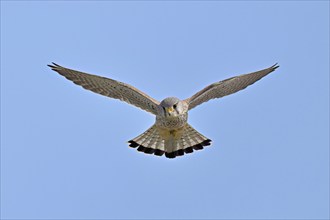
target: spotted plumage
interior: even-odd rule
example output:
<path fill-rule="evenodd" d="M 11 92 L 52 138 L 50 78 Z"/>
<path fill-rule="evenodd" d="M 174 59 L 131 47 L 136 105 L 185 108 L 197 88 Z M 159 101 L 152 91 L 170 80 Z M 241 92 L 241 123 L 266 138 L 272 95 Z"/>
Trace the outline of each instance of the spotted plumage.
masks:
<path fill-rule="evenodd" d="M 219 98 L 234 93 L 247 87 L 275 70 L 279 66 L 276 64 L 263 70 L 247 74 L 237 76 L 211 84 L 187 99 L 181 100 L 175 97 L 169 97 L 160 102 L 154 99 L 132 86 L 115 80 L 95 75 L 85 73 L 63 67 L 54 63 L 48 66 L 52 69 L 76 84 L 81 86 L 86 89 L 105 96 L 123 101 L 133 105 L 153 114 L 156 116 L 156 122 L 148 129 L 145 132 L 129 141 L 129 146 L 147 154 L 152 154 L 158 156 L 164 155 L 168 158 L 173 158 L 199 150 L 203 149 L 211 144 L 211 140 L 201 134 L 188 124 L 188 111 L 199 105 L 212 99 Z"/>

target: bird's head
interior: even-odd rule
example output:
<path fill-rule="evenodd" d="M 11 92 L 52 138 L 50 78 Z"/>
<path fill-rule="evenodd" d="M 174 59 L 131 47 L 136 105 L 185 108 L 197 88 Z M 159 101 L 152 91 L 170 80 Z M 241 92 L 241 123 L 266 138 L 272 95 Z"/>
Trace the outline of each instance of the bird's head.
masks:
<path fill-rule="evenodd" d="M 166 117 L 174 117 L 178 116 L 187 112 L 187 105 L 182 101 L 175 97 L 168 97 L 161 101 L 158 111 L 159 111 L 159 115 Z"/>

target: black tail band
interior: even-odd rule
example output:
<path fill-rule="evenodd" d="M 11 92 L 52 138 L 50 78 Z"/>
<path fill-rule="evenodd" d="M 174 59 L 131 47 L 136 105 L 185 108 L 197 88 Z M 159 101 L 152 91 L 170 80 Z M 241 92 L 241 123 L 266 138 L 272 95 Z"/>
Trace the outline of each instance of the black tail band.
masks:
<path fill-rule="evenodd" d="M 128 141 L 130 147 L 135 148 L 140 152 L 143 152 L 147 154 L 153 154 L 157 156 L 162 156 L 165 152 L 165 156 L 168 158 L 174 158 L 178 156 L 182 156 L 182 155 L 191 153 L 195 150 L 200 150 L 204 149 L 205 146 L 207 146 L 211 145 L 211 140 L 209 139 L 206 140 L 193 146 L 182 149 L 175 151 L 169 153 L 158 149 L 149 148 L 139 144 L 132 140 Z"/>

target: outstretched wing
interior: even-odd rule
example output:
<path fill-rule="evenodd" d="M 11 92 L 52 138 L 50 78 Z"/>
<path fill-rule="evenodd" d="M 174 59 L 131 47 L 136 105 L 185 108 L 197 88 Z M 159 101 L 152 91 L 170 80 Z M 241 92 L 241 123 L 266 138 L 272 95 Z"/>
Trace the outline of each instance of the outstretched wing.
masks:
<path fill-rule="evenodd" d="M 189 110 L 199 105 L 212 99 L 219 98 L 232 94 L 246 88 L 247 86 L 251 85 L 265 76 L 272 72 L 280 66 L 276 64 L 268 68 L 255 72 L 241 75 L 237 76 L 221 81 L 212 84 L 195 94 L 191 97 L 185 100 L 189 105 Z"/>
<path fill-rule="evenodd" d="M 51 69 L 57 72 L 61 75 L 70 80 L 74 83 L 81 86 L 86 89 L 105 96 L 112 98 L 121 100 L 140 108 L 153 114 L 157 115 L 157 107 L 160 103 L 158 101 L 152 98 L 130 85 L 111 79 L 81 72 L 66 68 L 59 65 L 53 63 L 53 65 L 48 65 Z"/>

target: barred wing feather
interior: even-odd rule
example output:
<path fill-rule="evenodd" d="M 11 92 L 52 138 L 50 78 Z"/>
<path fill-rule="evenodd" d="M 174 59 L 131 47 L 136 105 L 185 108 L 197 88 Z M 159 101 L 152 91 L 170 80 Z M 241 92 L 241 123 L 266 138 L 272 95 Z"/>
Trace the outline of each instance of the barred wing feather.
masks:
<path fill-rule="evenodd" d="M 185 100 L 189 105 L 189 110 L 199 105 L 212 99 L 219 98 L 235 93 L 251 85 L 265 76 L 272 72 L 279 67 L 276 63 L 274 65 L 268 68 L 259 71 L 241 75 L 237 76 L 221 81 L 212 84 L 195 94 L 191 97 Z"/>
<path fill-rule="evenodd" d="M 74 83 L 81 86 L 86 89 L 105 96 L 123 101 L 156 115 L 157 113 L 157 107 L 159 104 L 159 102 L 151 97 L 132 86 L 115 80 L 103 77 L 81 72 L 63 67 L 57 64 L 53 63 L 53 65 L 48 65 L 50 68 Z"/>

